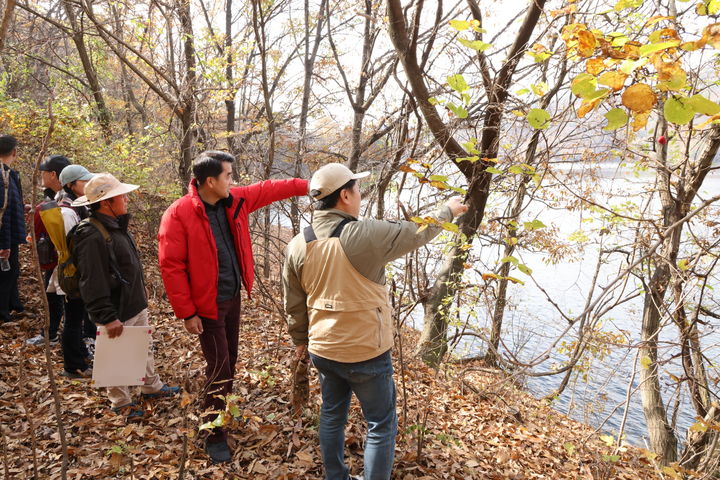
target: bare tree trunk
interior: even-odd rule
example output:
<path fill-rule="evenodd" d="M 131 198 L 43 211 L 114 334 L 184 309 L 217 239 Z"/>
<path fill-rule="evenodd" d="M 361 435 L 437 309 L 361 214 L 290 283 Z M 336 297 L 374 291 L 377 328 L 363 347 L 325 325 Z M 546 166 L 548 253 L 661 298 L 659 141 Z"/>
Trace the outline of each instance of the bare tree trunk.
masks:
<path fill-rule="evenodd" d="M 663 241 L 662 249 L 654 258 L 656 266 L 646 287 L 642 320 L 640 354 L 643 366 L 640 371 L 640 387 L 642 403 L 649 434 L 651 447 L 659 456 L 659 460 L 663 465 L 677 460 L 677 439 L 667 418 L 667 414 L 661 394 L 658 359 L 658 338 L 661 328 L 662 311 L 666 292 L 673 278 L 673 270 L 677 262 L 683 229 L 682 225 L 673 230 Z M 716 125 L 711 130 L 706 148 L 700 156 L 696 166 L 692 166 L 683 180 L 678 186 L 675 198 L 672 194 L 673 188 L 671 181 L 672 170 L 667 163 L 667 145 L 659 145 L 657 153 L 659 188 L 663 213 L 662 227 L 666 228 L 680 220 L 689 212 L 692 202 L 705 177 L 720 146 L 720 127 Z M 667 135 L 667 124 L 662 116 L 659 130 L 661 135 Z"/>
<path fill-rule="evenodd" d="M 416 49 L 417 31 L 411 37 L 407 28 L 400 0 L 386 0 L 390 35 L 404 69 L 416 101 L 437 143 L 451 160 L 470 156 L 454 137 L 430 100 L 430 94 L 424 79 L 424 73 L 418 61 Z M 480 146 L 480 158 L 497 158 L 503 110 L 508 96 L 508 89 L 520 58 L 526 49 L 532 33 L 537 24 L 546 0 L 533 0 L 505 61 L 494 81 L 486 83 L 488 106 L 484 115 L 484 123 Z M 444 299 L 455 294 L 467 255 L 467 251 L 454 246 L 447 254 L 424 306 L 424 327 L 416 353 L 427 363 L 437 366 L 447 350 L 447 319 L 440 306 Z M 485 170 L 490 164 L 482 160 L 474 163 L 460 162 L 455 164 L 469 182 L 467 198 L 468 211 L 460 220 L 460 230 L 470 242 L 482 221 L 489 194 L 489 187 L 492 175 Z M 420 14 L 423 2 L 417 2 L 416 19 Z M 484 78 L 489 76 L 487 67 L 481 62 Z"/>
<path fill-rule="evenodd" d="M 178 3 L 178 13 L 183 34 L 183 49 L 185 64 L 185 80 L 182 84 L 180 120 L 181 126 L 181 141 L 180 162 L 178 172 L 183 185 L 183 191 L 185 192 L 189 183 L 191 174 L 190 169 L 195 153 L 195 147 L 197 131 L 195 127 L 196 99 L 195 93 L 196 87 L 196 65 L 194 39 L 192 27 L 192 20 L 189 0 L 184 0 Z"/>
<path fill-rule="evenodd" d="M 92 63 L 89 52 L 85 43 L 83 28 L 78 23 L 73 4 L 68 0 L 63 0 L 63 6 L 69 21 L 72 29 L 72 33 L 71 37 L 77 49 L 86 78 L 95 102 L 95 108 L 98 119 L 104 135 L 106 139 L 110 139 L 112 135 L 110 113 L 107 107 L 99 82 L 96 69 Z"/>
<path fill-rule="evenodd" d="M 309 1 L 305 0 L 304 4 L 305 32 L 304 40 L 305 50 L 303 59 L 304 71 L 303 93 L 301 103 L 296 154 L 294 165 L 293 176 L 299 178 L 302 173 L 303 158 L 305 154 L 310 95 L 312 91 L 312 79 L 318 50 L 323 37 L 321 34 L 325 16 L 327 0 L 321 0 L 316 21 L 314 38 L 311 49 L 310 33 L 311 29 L 311 18 Z M 291 202 L 291 221 L 294 236 L 299 232 L 300 220 L 298 197 L 292 197 Z"/>
<path fill-rule="evenodd" d="M 13 11 L 16 4 L 16 0 L 6 0 L 5 7 L 3 13 L 2 19 L 0 22 L 0 53 L 4 48 L 7 33 L 10 23 L 12 16 Z"/>

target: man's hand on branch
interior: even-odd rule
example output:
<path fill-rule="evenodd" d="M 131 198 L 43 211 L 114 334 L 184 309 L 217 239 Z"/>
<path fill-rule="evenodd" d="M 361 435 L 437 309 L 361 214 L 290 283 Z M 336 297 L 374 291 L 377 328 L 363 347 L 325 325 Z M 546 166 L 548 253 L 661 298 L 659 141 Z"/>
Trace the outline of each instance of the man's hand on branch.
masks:
<path fill-rule="evenodd" d="M 463 203 L 461 197 L 453 197 L 446 203 L 447 207 L 452 211 L 453 217 L 456 217 L 463 213 L 464 213 L 468 210 L 468 206 Z"/>

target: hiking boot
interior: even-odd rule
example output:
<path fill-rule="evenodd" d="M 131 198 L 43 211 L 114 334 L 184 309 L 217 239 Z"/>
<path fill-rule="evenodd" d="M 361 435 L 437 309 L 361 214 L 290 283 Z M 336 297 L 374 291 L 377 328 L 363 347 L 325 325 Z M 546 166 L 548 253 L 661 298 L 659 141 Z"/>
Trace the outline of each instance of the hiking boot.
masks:
<path fill-rule="evenodd" d="M 205 448 L 206 453 L 208 454 L 213 464 L 226 463 L 230 461 L 232 457 L 231 453 L 227 444 L 227 440 L 222 440 L 218 442 L 210 442 L 206 441 Z"/>
<path fill-rule="evenodd" d="M 144 417 L 144 411 L 134 402 L 130 403 L 120 407 L 112 407 L 111 411 L 117 414 L 125 417 L 126 422 L 130 423 L 137 422 L 141 421 Z"/>
<path fill-rule="evenodd" d="M 92 368 L 87 368 L 84 370 L 78 370 L 71 372 L 64 369 L 61 373 L 62 376 L 72 379 L 90 379 L 92 376 Z"/>
<path fill-rule="evenodd" d="M 143 393 L 142 395 L 143 399 L 150 399 L 171 397 L 175 395 L 180 391 L 180 387 L 176 386 L 169 386 L 164 383 L 160 390 L 156 392 L 152 393 Z"/>

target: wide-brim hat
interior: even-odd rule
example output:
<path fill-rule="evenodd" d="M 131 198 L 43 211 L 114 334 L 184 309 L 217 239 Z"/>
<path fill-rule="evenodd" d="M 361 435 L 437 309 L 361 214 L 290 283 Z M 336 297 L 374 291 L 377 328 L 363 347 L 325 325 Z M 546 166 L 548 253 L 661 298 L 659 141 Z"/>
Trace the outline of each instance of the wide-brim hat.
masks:
<path fill-rule="evenodd" d="M 95 175 L 85 186 L 85 195 L 78 198 L 72 202 L 72 206 L 85 206 L 115 197 L 121 195 L 129 193 L 140 187 L 137 185 L 123 183 L 118 180 L 110 173 L 101 173 Z"/>
<path fill-rule="evenodd" d="M 331 194 L 351 180 L 356 179 L 360 179 L 368 176 L 371 172 L 366 172 L 353 173 L 349 168 L 342 164 L 338 163 L 330 163 L 317 170 L 313 175 L 310 182 L 310 194 L 315 200 L 319 200 Z"/>

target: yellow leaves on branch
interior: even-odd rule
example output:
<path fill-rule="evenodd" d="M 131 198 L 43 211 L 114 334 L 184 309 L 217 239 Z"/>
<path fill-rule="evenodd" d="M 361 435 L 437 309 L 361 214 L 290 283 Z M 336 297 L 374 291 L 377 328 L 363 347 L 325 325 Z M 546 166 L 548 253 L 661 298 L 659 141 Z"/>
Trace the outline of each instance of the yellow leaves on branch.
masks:
<path fill-rule="evenodd" d="M 575 55 L 585 58 L 589 57 L 593 55 L 598 44 L 595 34 L 588 30 L 584 24 L 570 24 L 563 27 L 561 35 L 568 49 L 567 56 L 571 57 Z"/>
<path fill-rule="evenodd" d="M 635 113 L 642 113 L 649 112 L 653 108 L 657 101 L 657 97 L 649 85 L 642 83 L 636 83 L 625 90 L 622 95 L 621 99 L 623 105 Z"/>
<path fill-rule="evenodd" d="M 604 60 L 601 58 L 592 58 L 587 61 L 586 66 L 586 72 L 592 75 L 596 75 L 605 70 L 606 66 Z"/>
<path fill-rule="evenodd" d="M 612 90 L 616 92 L 622 89 L 626 80 L 629 76 L 627 74 L 617 71 L 610 71 L 601 75 L 598 79 L 598 84 L 609 86 Z"/>

